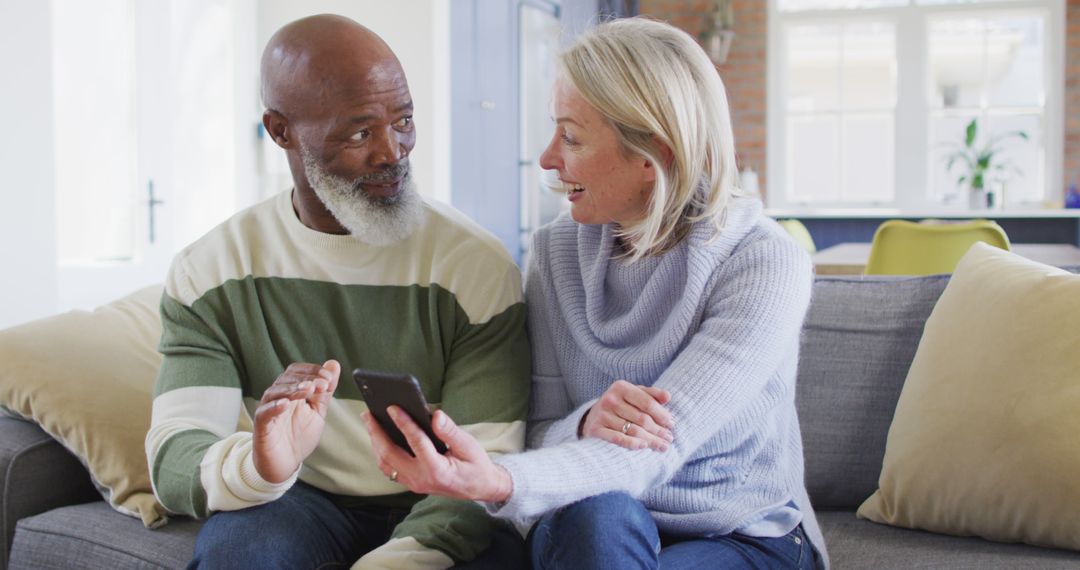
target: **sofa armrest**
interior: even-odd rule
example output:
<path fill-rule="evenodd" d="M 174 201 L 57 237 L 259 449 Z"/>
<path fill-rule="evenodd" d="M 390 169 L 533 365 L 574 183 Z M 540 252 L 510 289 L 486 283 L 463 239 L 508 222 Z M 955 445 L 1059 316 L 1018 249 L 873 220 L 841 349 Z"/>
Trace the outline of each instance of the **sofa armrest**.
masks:
<path fill-rule="evenodd" d="M 0 568 L 6 568 L 16 524 L 19 519 L 45 512 L 58 507 L 102 499 L 92 483 L 88 473 L 79 460 L 33 422 L 6 415 L 0 415 L 0 530 L 3 540 L 0 561 Z"/>

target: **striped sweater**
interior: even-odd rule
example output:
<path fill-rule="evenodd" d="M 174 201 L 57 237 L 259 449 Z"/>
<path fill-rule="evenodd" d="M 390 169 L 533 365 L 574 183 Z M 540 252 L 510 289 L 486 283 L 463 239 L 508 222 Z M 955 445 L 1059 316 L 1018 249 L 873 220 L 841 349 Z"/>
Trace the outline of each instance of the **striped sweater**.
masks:
<path fill-rule="evenodd" d="M 496 458 L 513 476 L 513 496 L 504 504 L 487 506 L 493 513 L 522 525 L 553 509 L 599 493 L 618 490 L 632 494 L 648 508 L 662 532 L 685 536 L 718 536 L 737 531 L 758 536 L 782 536 L 801 522 L 820 552 L 825 550 L 804 485 L 801 437 L 794 400 L 800 327 L 810 299 L 812 272 L 809 256 L 772 221 L 763 216 L 758 200 L 738 199 L 729 207 L 726 227 L 717 239 L 709 222 L 698 222 L 678 246 L 664 254 L 628 264 L 618 258 L 612 225 L 580 225 L 565 215 L 537 232 L 527 273 L 528 326 L 533 353 L 533 382 L 528 439 L 529 452 Z M 583 415 L 616 379 L 665 388 L 672 396 L 668 406 L 675 419 L 674 442 L 667 452 L 625 449 L 594 438 L 577 439 L 577 428 Z"/>
<path fill-rule="evenodd" d="M 420 382 L 427 401 L 448 413 L 495 455 L 523 449 L 529 361 L 519 270 L 494 238 L 449 207 L 426 202 L 422 227 L 404 241 L 383 248 L 367 245 L 346 235 L 325 234 L 303 226 L 293 210 L 288 191 L 234 216 L 180 253 L 172 263 L 161 305 L 164 330 L 159 350 L 165 355 L 154 393 L 152 426 L 145 441 L 155 493 L 168 510 L 202 518 L 218 510 L 235 510 L 272 501 L 283 494 L 298 477 L 275 486 L 260 478 L 252 463 L 250 433 L 235 430 L 243 408 L 251 417 L 263 393 L 290 363 L 340 360 L 343 373 L 331 404 L 320 443 L 299 469 L 298 478 L 341 499 L 393 506 L 415 503 L 388 543 L 360 560 L 374 566 L 439 568 L 472 558 L 487 546 L 492 520 L 473 502 L 412 495 L 378 471 L 376 456 L 360 418 L 366 407 L 349 372 L 355 368 L 412 373 Z"/>

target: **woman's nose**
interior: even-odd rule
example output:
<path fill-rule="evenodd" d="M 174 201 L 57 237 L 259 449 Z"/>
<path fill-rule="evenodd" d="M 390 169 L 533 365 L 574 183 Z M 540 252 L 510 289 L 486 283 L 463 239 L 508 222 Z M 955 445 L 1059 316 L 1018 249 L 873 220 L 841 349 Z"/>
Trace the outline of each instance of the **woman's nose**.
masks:
<path fill-rule="evenodd" d="M 555 140 L 553 139 L 540 155 L 539 160 L 540 167 L 546 170 L 556 170 L 560 168 L 561 162 L 558 158 L 555 148 Z"/>

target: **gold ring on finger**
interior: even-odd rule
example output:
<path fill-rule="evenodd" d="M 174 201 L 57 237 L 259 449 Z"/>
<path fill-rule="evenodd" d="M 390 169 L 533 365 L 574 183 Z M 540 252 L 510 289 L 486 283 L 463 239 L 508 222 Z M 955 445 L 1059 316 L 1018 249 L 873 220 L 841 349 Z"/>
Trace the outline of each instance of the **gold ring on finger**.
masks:
<path fill-rule="evenodd" d="M 622 427 L 621 430 L 623 434 L 627 434 L 631 426 L 633 425 L 630 421 L 626 421 Z"/>

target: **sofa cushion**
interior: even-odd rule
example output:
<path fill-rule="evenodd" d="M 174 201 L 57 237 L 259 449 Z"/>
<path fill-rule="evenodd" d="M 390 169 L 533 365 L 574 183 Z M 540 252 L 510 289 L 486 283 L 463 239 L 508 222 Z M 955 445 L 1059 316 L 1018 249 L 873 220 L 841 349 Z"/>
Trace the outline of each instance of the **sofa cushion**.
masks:
<path fill-rule="evenodd" d="M 167 526 L 156 529 L 147 529 L 135 519 L 119 516 L 102 501 L 60 508 L 20 521 L 17 527 L 10 563 L 12 568 L 110 568 L 141 569 L 184 568 L 191 559 L 195 542 L 201 522 L 185 517 L 174 517 Z"/>
<path fill-rule="evenodd" d="M 40 513 L 64 505 L 101 499 L 90 482 L 87 472 L 76 458 L 33 422 L 4 416 L 0 420 L 0 503 L 3 509 L 0 515 L 0 569 L 8 559 L 17 521 L 22 518 Z"/>
<path fill-rule="evenodd" d="M 819 511 L 816 516 L 827 543 L 833 568 L 913 569 L 972 570 L 1059 570 L 1080 568 L 1080 553 L 1015 544 L 996 543 L 973 537 L 964 538 L 885 526 L 857 518 L 852 511 Z"/>
<path fill-rule="evenodd" d="M 963 257 L 929 319 L 901 395 L 890 431 L 878 489 L 858 511 L 874 521 L 940 532 L 1080 550 L 1080 485 L 1076 476 L 1080 471 L 1080 412 L 1080 277 L 983 244 L 974 244 Z"/>
<path fill-rule="evenodd" d="M 143 442 L 149 426 L 153 384 L 162 358 L 156 349 L 161 329 L 158 307 L 162 287 L 150 287 L 91 312 L 73 311 L 0 331 L 0 405 L 33 420 L 85 462 L 103 497 L 120 511 L 139 516 L 147 526 L 165 521 L 165 510 L 153 496 Z"/>
<path fill-rule="evenodd" d="M 810 306 L 803 328 L 797 384 L 797 404 L 804 445 L 807 490 L 816 509 L 854 509 L 876 489 L 888 431 L 902 386 L 927 318 L 948 281 L 948 276 L 902 277 L 883 276 L 818 277 L 814 284 Z"/>

